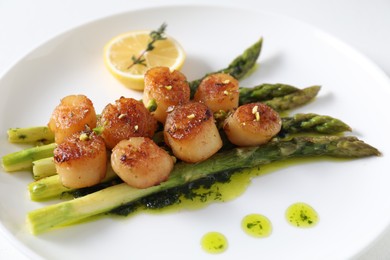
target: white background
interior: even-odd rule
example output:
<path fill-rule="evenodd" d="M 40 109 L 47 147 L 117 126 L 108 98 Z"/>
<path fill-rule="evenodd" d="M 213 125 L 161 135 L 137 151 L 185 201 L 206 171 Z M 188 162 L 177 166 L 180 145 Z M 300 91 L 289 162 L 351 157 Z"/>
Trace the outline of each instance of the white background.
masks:
<path fill-rule="evenodd" d="M 335 36 L 365 55 L 380 67 L 390 77 L 390 0 L 327 0 L 323 1 L 317 0 L 241 0 L 237 1 L 203 0 L 181 1 L 175 1 L 182 4 L 195 3 L 211 3 L 215 5 L 228 5 L 233 6 L 248 5 L 259 10 L 283 14 L 301 20 Z M 136 8 L 160 5 L 166 5 L 176 2 L 172 0 L 161 1 L 101 0 L 69 0 L 65 1 L 55 0 L 38 0 L 32 1 L 24 0 L 0 0 L 0 77 L 21 58 L 34 48 L 49 39 L 76 26 L 108 15 L 127 11 Z M 377 242 L 369 247 L 367 251 L 360 259 L 390 259 L 390 227 Z M 5 237 L 0 234 L 0 259 L 28 259 L 13 247 Z"/>

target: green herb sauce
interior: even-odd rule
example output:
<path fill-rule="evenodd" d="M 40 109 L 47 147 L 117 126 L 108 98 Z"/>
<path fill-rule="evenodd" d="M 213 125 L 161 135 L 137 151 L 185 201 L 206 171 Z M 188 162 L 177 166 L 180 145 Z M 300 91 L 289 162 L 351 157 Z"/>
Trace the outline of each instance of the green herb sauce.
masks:
<path fill-rule="evenodd" d="M 286 215 L 285 215 L 288 222 L 292 225 L 296 227 L 303 228 L 307 228 L 314 227 L 319 221 L 319 217 L 316 211 L 309 205 L 305 203 L 299 202 L 291 205 L 286 211 Z"/>
<path fill-rule="evenodd" d="M 228 243 L 226 237 L 222 234 L 218 232 L 208 232 L 202 237 L 201 241 L 201 245 L 204 251 L 208 253 L 214 254 L 218 254 L 223 252 L 227 249 L 228 245 Z"/>
<path fill-rule="evenodd" d="M 275 162 L 264 166 L 240 170 L 221 172 L 187 184 L 179 187 L 174 188 L 148 196 L 136 202 L 124 205 L 115 209 L 111 213 L 117 215 L 125 216 L 140 212 L 159 213 L 157 214 L 175 212 L 182 210 L 194 210 L 207 207 L 210 203 L 231 201 L 244 193 L 251 182 L 251 179 L 263 175 L 273 172 L 279 169 L 298 164 L 302 164 L 313 161 L 312 159 L 302 159 L 296 158 L 293 160 L 288 160 L 279 162 Z"/>
<path fill-rule="evenodd" d="M 266 217 L 262 215 L 258 214 L 249 214 L 242 219 L 241 226 L 245 233 L 246 233 L 251 236 L 259 238 L 264 238 L 269 236 L 272 232 L 272 225 L 269 219 Z"/>
<path fill-rule="evenodd" d="M 111 213 L 126 216 L 131 213 L 136 213 L 140 211 L 152 213 L 158 213 L 173 212 L 183 210 L 194 210 L 203 208 L 212 203 L 229 201 L 243 194 L 251 181 L 252 177 L 259 175 L 259 168 L 254 168 L 231 172 L 222 172 L 190 183 L 183 186 L 172 189 L 148 196 L 134 203 L 124 205 L 112 211 Z"/>

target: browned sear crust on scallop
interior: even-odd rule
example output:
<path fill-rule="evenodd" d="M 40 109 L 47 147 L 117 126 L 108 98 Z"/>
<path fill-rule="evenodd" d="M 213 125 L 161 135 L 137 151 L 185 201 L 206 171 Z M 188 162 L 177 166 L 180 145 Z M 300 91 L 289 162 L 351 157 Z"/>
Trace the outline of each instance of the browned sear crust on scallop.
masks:
<path fill-rule="evenodd" d="M 184 74 L 179 71 L 175 70 L 171 72 L 168 67 L 156 67 L 147 71 L 144 77 L 145 85 L 144 91 L 147 92 L 151 89 L 154 91 L 153 96 L 155 98 L 166 99 L 168 96 L 167 102 L 171 105 L 175 105 L 181 103 L 190 99 L 190 92 L 189 85 L 187 79 Z M 170 91 L 177 89 L 181 91 Z"/>
<path fill-rule="evenodd" d="M 169 133 L 173 138 L 178 139 L 192 138 L 196 136 L 202 129 L 200 126 L 206 121 L 214 119 L 212 113 L 208 107 L 204 105 L 200 105 L 196 102 L 191 102 L 186 104 L 181 105 L 179 109 L 174 109 L 170 113 L 165 125 L 165 131 Z"/>
<path fill-rule="evenodd" d="M 81 133 L 76 133 L 69 137 L 62 143 L 58 145 L 54 151 L 54 158 L 55 162 L 59 163 L 68 162 L 72 160 L 82 159 L 89 158 L 93 158 L 97 156 L 97 151 L 101 150 L 105 145 L 104 140 L 93 132 L 84 132 L 89 136 L 88 139 L 83 140 L 80 137 Z"/>
<path fill-rule="evenodd" d="M 111 149 L 120 141 L 132 137 L 147 137 L 151 138 L 156 130 L 157 126 L 157 122 L 143 104 L 143 103 L 132 98 L 121 97 L 120 99 L 116 100 L 114 104 L 108 104 L 104 109 L 99 120 L 99 126 L 103 126 L 102 136 L 105 141 L 108 148 Z"/>
<path fill-rule="evenodd" d="M 240 146 L 254 146 L 266 143 L 280 131 L 282 122 L 279 114 L 273 108 L 259 102 L 242 105 L 227 117 L 224 123 L 223 128 L 229 140 L 234 144 Z"/>
<path fill-rule="evenodd" d="M 217 112 L 221 110 L 226 112 L 234 109 L 238 107 L 239 101 L 239 82 L 233 77 L 228 74 L 222 73 L 216 73 L 218 74 L 213 74 L 206 77 L 202 80 L 194 96 L 194 100 L 205 103 L 211 110 L 213 112 Z"/>
<path fill-rule="evenodd" d="M 170 155 L 164 150 L 155 144 L 151 139 L 143 137 L 132 137 L 127 140 L 123 140 L 116 145 L 113 150 L 111 156 L 111 162 L 113 169 L 124 182 L 133 187 L 140 188 L 145 188 L 156 185 L 167 179 L 173 167 L 173 161 Z"/>
<path fill-rule="evenodd" d="M 54 151 L 54 160 L 57 173 L 61 182 L 65 187 L 74 188 L 80 188 L 92 186 L 99 183 L 106 176 L 107 164 L 107 156 L 106 147 L 103 139 L 92 131 L 84 131 L 73 134 L 72 136 L 68 137 L 60 144 L 57 147 Z"/>
<path fill-rule="evenodd" d="M 157 107 L 156 111 L 152 112 L 153 116 L 160 122 L 164 123 L 167 115 L 167 110 L 170 106 L 174 106 L 188 102 L 190 99 L 190 91 L 189 84 L 185 75 L 179 71 L 176 70 L 172 71 L 167 67 L 155 67 L 150 69 L 145 73 L 144 80 L 145 84 L 143 98 L 144 105 L 147 106 L 149 101 L 153 100 L 157 103 Z"/>
<path fill-rule="evenodd" d="M 213 115 L 209 108 L 205 104 L 198 102 L 190 102 L 183 105 L 179 105 L 174 108 L 172 112 L 168 113 L 167 119 L 164 128 L 164 137 L 165 141 L 171 148 L 174 155 L 181 160 L 188 162 L 193 163 L 205 160 L 217 152 L 222 146 L 222 141 L 215 123 Z"/>
<path fill-rule="evenodd" d="M 55 141 L 58 145 L 66 138 L 77 132 L 85 130 L 87 128 L 92 128 L 96 127 L 97 120 L 96 117 L 96 113 L 92 101 L 84 95 L 70 95 L 63 98 L 58 106 L 53 111 L 48 125 L 49 129 L 55 134 Z"/>
<path fill-rule="evenodd" d="M 238 118 L 241 124 L 241 126 L 245 127 L 245 125 L 251 125 L 251 130 L 255 132 L 260 131 L 271 132 L 269 131 L 275 132 L 274 129 L 275 128 L 277 133 L 280 130 L 279 123 L 281 119 L 278 113 L 270 107 L 264 104 L 260 103 L 249 103 L 251 104 L 244 105 L 237 109 L 235 113 L 234 117 Z M 257 111 L 253 110 L 257 105 Z M 257 119 L 256 113 L 260 113 Z"/>

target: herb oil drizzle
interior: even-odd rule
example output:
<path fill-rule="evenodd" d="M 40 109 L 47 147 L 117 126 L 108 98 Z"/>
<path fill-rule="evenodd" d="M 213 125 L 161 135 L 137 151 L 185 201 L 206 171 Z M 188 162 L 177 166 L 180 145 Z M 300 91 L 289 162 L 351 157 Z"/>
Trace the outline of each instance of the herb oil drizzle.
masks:
<path fill-rule="evenodd" d="M 319 221 L 319 217 L 317 213 L 311 206 L 307 204 L 302 202 L 298 202 L 291 205 L 286 211 L 286 216 L 287 222 L 296 227 L 303 228 L 310 228 L 315 226 Z"/>
<path fill-rule="evenodd" d="M 218 254 L 223 252 L 227 249 L 228 245 L 227 239 L 226 238 L 222 233 L 216 232 L 208 232 L 202 237 L 201 241 L 201 245 L 204 251 L 208 253 L 214 254 Z"/>
<path fill-rule="evenodd" d="M 244 232 L 249 235 L 253 237 L 260 238 L 264 238 L 270 236 L 272 232 L 272 225 L 269 219 L 266 217 L 262 215 L 258 214 L 249 214 L 242 219 L 241 226 Z"/>

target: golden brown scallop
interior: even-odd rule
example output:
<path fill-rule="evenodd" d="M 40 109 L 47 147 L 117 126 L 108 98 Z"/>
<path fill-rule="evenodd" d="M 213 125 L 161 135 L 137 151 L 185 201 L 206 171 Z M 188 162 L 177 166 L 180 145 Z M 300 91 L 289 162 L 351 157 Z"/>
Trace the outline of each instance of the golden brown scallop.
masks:
<path fill-rule="evenodd" d="M 190 100 L 190 90 L 188 82 L 185 76 L 180 72 L 176 70 L 172 71 L 167 67 L 155 67 L 147 71 L 144 77 L 145 87 L 144 86 L 143 99 L 144 105 L 147 107 L 149 103 L 153 100 L 157 103 L 157 108 L 152 114 L 159 122 L 164 123 L 166 119 L 167 114 L 167 110 L 170 106 L 174 106 L 180 104 L 184 104 Z"/>
<path fill-rule="evenodd" d="M 98 124 L 103 127 L 102 136 L 106 144 L 107 148 L 111 149 L 122 140 L 132 137 L 147 137 L 151 138 L 156 130 L 157 126 L 157 122 L 143 104 L 143 103 L 132 98 L 121 97 L 120 99 L 116 100 L 114 104 L 108 104 L 103 110 Z"/>
<path fill-rule="evenodd" d="M 117 173 L 120 178 L 130 186 L 137 188 L 147 188 L 158 184 L 167 179 L 174 165 L 172 157 L 164 150 L 155 144 L 151 139 L 142 137 L 132 137 L 127 140 L 123 140 L 116 145 L 113 150 L 111 156 L 111 163 L 113 170 Z"/>
<path fill-rule="evenodd" d="M 58 145 L 66 138 L 77 132 L 81 131 L 87 128 L 92 128 L 96 127 L 96 113 L 91 100 L 84 95 L 70 95 L 63 98 L 58 106 L 54 110 L 51 116 L 50 120 L 48 124 L 49 129 L 55 134 L 55 141 Z"/>
<path fill-rule="evenodd" d="M 164 137 L 166 142 L 171 148 L 176 157 L 184 161 L 193 163 L 205 160 L 217 152 L 222 146 L 222 141 L 217 128 L 215 124 L 212 112 L 205 104 L 197 102 L 190 102 L 185 104 L 176 106 L 173 111 L 168 114 L 164 129 Z"/>
<path fill-rule="evenodd" d="M 240 146 L 254 146 L 266 143 L 280 131 L 281 127 L 281 119 L 278 113 L 270 107 L 262 103 L 250 103 L 239 107 L 231 114 L 225 120 L 223 128 L 229 140 L 234 144 Z"/>
<path fill-rule="evenodd" d="M 205 103 L 209 107 L 213 113 L 217 112 L 221 110 L 227 112 L 234 109 L 238 107 L 239 101 L 239 84 L 237 80 L 233 77 L 228 74 L 222 73 L 216 73 L 218 74 L 213 74 L 206 77 L 202 80 L 194 96 L 194 100 Z"/>
<path fill-rule="evenodd" d="M 106 176 L 107 158 L 107 154 L 105 144 L 102 138 L 91 131 L 86 131 L 82 132 L 76 133 L 71 136 L 66 138 L 54 151 L 54 160 L 57 172 L 63 185 L 70 188 L 80 188 L 92 186 L 100 182 Z"/>

